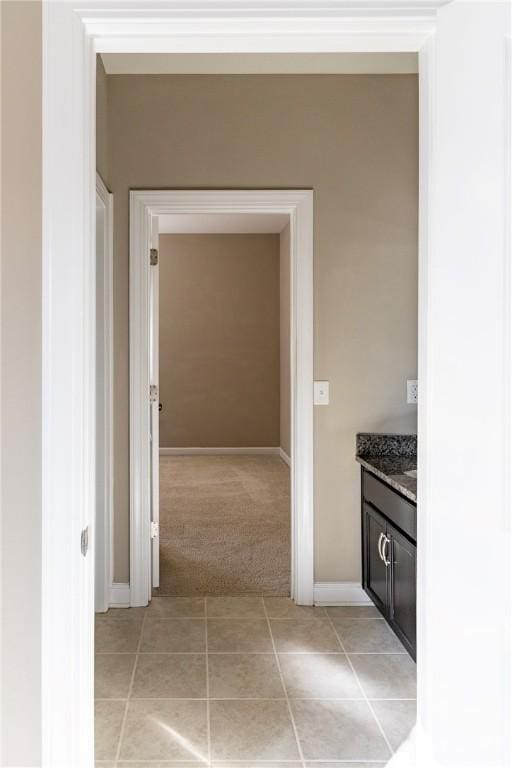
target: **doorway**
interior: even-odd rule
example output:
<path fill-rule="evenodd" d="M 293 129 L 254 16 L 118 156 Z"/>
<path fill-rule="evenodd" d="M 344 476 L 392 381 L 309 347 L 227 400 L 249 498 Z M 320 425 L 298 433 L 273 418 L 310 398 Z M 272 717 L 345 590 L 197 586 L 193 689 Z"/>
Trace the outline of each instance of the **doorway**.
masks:
<path fill-rule="evenodd" d="M 290 542 L 290 564 L 288 581 L 280 569 L 278 593 L 291 595 L 299 604 L 313 603 L 312 420 L 312 392 L 307 383 L 312 380 L 312 233 L 313 195 L 311 191 L 265 190 L 160 191 L 132 191 L 130 198 L 130 265 L 131 477 L 131 532 L 130 589 L 132 606 L 148 605 L 152 588 L 159 589 L 162 546 L 160 539 L 160 495 L 162 479 L 158 480 L 158 470 L 163 463 L 168 493 L 176 494 L 176 466 L 191 465 L 190 456 L 214 456 L 236 475 L 238 486 L 250 482 L 251 462 L 263 473 L 265 462 L 276 467 L 276 474 L 286 477 L 289 460 L 291 521 L 283 522 L 283 529 Z M 218 226 L 223 216 L 224 228 L 270 229 L 284 232 L 282 241 L 289 254 L 289 332 L 286 350 L 282 350 L 282 368 L 289 368 L 289 437 L 274 445 L 211 445 L 163 446 L 162 458 L 154 419 L 158 411 L 159 365 L 154 361 L 158 354 L 158 305 L 159 281 L 158 228 L 170 228 L 173 217 L 175 222 L 194 219 L 203 230 Z M 185 588 L 177 583 L 177 567 L 167 563 L 167 581 L 160 594 L 182 593 Z M 241 568 L 244 555 L 257 538 L 255 530 L 242 541 L 235 571 Z M 270 592 L 263 568 L 262 579 L 234 591 Z M 233 592 L 221 576 L 215 582 L 215 591 Z M 207 568 L 197 590 L 203 595 L 211 573 Z M 167 553 L 172 550 L 176 537 L 167 525 Z M 216 462 L 202 461 L 202 469 L 208 476 Z M 225 505 L 226 498 L 216 497 L 214 504 Z M 303 296 L 299 312 L 296 301 L 297 294 Z M 205 438 L 196 436 L 191 442 L 205 442 Z M 222 558 L 222 546 L 216 559 L 218 566 Z M 235 460 L 226 458 L 237 455 L 239 466 L 235 468 Z"/>
<path fill-rule="evenodd" d="M 508 278 L 507 260 L 503 258 L 507 185 L 500 174 L 505 166 L 511 116 L 499 105 L 507 72 L 502 41 L 509 22 L 505 7 L 453 3 L 435 15 L 442 2 L 432 2 L 419 9 L 411 2 L 389 10 L 366 6 L 356 21 L 346 3 L 337 12 L 298 19 L 289 8 L 249 20 L 232 17 L 187 17 L 167 4 L 160 15 L 147 16 L 141 3 L 117 10 L 114 17 L 105 6 L 85 13 L 76 3 L 45 5 L 43 188 L 45 213 L 43 319 L 43 604 L 42 679 L 44 764 L 92 765 L 91 688 L 91 599 L 93 576 L 89 562 L 81 560 L 78 532 L 91 518 L 93 477 L 90 471 L 93 442 L 92 310 L 94 303 L 91 236 L 94 204 L 92 87 L 94 50 L 184 49 L 203 50 L 325 50 L 420 50 L 421 177 L 420 232 L 421 357 L 420 386 L 425 395 L 419 427 L 426 440 L 421 457 L 424 544 L 420 559 L 420 664 L 430 657 L 421 674 L 419 759 L 430 765 L 436 753 L 476 765 L 480 759 L 504 766 L 510 753 L 508 720 L 509 686 L 502 683 L 507 633 L 505 606 L 509 598 L 503 519 L 509 494 L 507 460 L 497 461 L 488 444 L 509 446 L 509 359 L 502 360 L 510 339 L 509 300 L 502 289 Z M 488 545 L 499 549 L 493 570 L 479 571 L 466 594 L 456 606 L 447 585 L 456 552 L 460 568 L 471 574 L 475 551 L 482 550 L 482 530 Z M 458 434 L 457 465 L 481 485 L 459 484 L 443 463 L 452 456 L 452 434 Z M 445 388 L 433 385 L 433 375 L 472 382 L 456 404 Z M 481 205 L 481 178 L 468 159 L 477 153 L 489 164 L 487 206 Z M 455 654 L 446 652 L 446 635 L 460 633 L 461 621 L 466 640 Z M 476 317 L 479 323 L 471 343 L 461 347 L 456 361 L 453 354 L 462 329 L 473 329 Z M 497 475 L 495 484 L 485 486 L 486 526 L 479 526 L 485 477 Z M 481 627 L 485 621 L 488 654 L 481 659 Z M 455 549 L 462 526 L 469 538 L 465 547 Z M 496 109 L 483 110 L 491 92 Z M 435 154 L 436 185 L 432 184 L 432 159 Z M 62 729 L 63 701 L 69 727 Z M 67 585 L 69 599 L 62 601 L 62 585 Z M 465 290 L 459 290 L 461 274 L 466 276 Z M 477 426 L 466 414 L 479 413 Z M 479 245 L 482 231 L 486 239 L 485 249 Z M 461 182 L 466 184 L 466 195 L 460 195 Z M 490 398 L 489 382 L 497 383 Z M 136 12 L 143 24 L 133 24 Z"/>
<path fill-rule="evenodd" d="M 271 594 L 290 596 L 291 515 L 290 510 L 290 386 L 289 221 L 287 216 L 186 216 L 160 218 L 158 260 L 159 320 L 159 356 L 160 445 L 159 576 L 157 595 Z"/>

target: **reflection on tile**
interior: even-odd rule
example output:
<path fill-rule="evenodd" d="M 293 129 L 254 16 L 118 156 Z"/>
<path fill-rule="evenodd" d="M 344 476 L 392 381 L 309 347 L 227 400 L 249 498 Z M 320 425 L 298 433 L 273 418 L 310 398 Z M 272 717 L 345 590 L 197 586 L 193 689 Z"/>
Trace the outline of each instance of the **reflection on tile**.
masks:
<path fill-rule="evenodd" d="M 211 762 L 212 768 L 301 768 L 301 762 L 290 762 L 266 761 L 228 762 L 228 763 L 220 761 L 221 762 Z M 356 768 L 354 765 L 352 768 Z"/>
<path fill-rule="evenodd" d="M 382 615 L 375 606 L 371 605 L 366 606 L 345 606 L 327 607 L 326 610 L 327 614 L 332 618 L 381 618 Z"/>
<path fill-rule="evenodd" d="M 285 654 L 280 656 L 280 664 L 289 698 L 363 698 L 361 690 L 344 654 Z"/>
<path fill-rule="evenodd" d="M 416 698 L 416 666 L 408 654 L 402 654 L 356 655 L 349 656 L 367 696 L 373 698 L 391 699 L 396 698 Z"/>
<path fill-rule="evenodd" d="M 205 623 L 203 619 L 180 619 L 147 619 L 144 626 L 140 652 L 153 652 L 184 653 L 188 652 L 195 653 L 205 652 Z"/>
<path fill-rule="evenodd" d="M 132 698 L 206 698 L 206 656 L 202 654 L 139 654 L 132 692 Z"/>
<path fill-rule="evenodd" d="M 232 701 L 212 701 L 210 705 L 211 729 L 212 760 L 297 760 L 299 756 L 295 737 L 286 701 Z"/>
<path fill-rule="evenodd" d="M 273 649 L 267 619 L 208 619 L 208 651 L 213 652 L 272 652 Z"/>
<path fill-rule="evenodd" d="M 305 760 L 384 760 L 391 755 L 367 703 L 363 701 L 317 701 L 293 700 L 292 708 Z"/>
<path fill-rule="evenodd" d="M 295 618 L 312 619 L 325 618 L 325 609 L 320 607 L 300 606 L 296 605 L 290 598 L 282 597 L 270 597 L 264 599 L 266 610 L 269 617 L 282 619 L 287 618 Z"/>
<path fill-rule="evenodd" d="M 95 758 L 98 760 L 110 760 L 115 759 L 126 705 L 124 701 L 95 701 Z"/>
<path fill-rule="evenodd" d="M 277 620 L 271 620 L 271 629 L 278 652 L 340 652 L 341 648 L 334 631 L 328 621 L 324 620 L 313 621 L 306 619 Z"/>
<path fill-rule="evenodd" d="M 206 602 L 208 618 L 250 618 L 255 617 L 264 618 L 265 616 L 262 597 L 248 596 L 230 597 L 207 597 Z"/>
<path fill-rule="evenodd" d="M 120 761 L 115 764 L 116 768 L 204 768 L 207 763 L 198 761 L 173 761 L 172 763 L 166 762 L 142 761 L 128 762 Z"/>
<path fill-rule="evenodd" d="M 404 647 L 388 626 L 384 619 L 369 619 L 333 618 L 333 624 L 347 653 L 406 653 Z"/>
<path fill-rule="evenodd" d="M 148 618 L 160 617 L 163 618 L 203 618 L 205 614 L 205 602 L 204 598 L 197 597 L 179 597 L 164 596 L 160 597 L 153 597 L 147 611 Z"/>
<path fill-rule="evenodd" d="M 143 622 L 138 619 L 112 619 L 108 617 L 101 617 L 96 619 L 95 626 L 95 653 L 112 652 L 118 653 L 123 652 L 136 652 Z"/>
<path fill-rule="evenodd" d="M 393 749 L 396 750 L 405 741 L 416 721 L 416 701 L 411 701 L 390 700 L 386 701 L 373 701 L 372 706 L 377 717 Z"/>
<path fill-rule="evenodd" d="M 206 701 L 156 700 L 131 700 L 128 705 L 128 713 L 121 748 L 120 758 L 126 760 L 186 760 L 205 761 L 207 757 Z"/>
<path fill-rule="evenodd" d="M 211 654 L 208 661 L 210 685 L 209 689 L 211 698 L 284 698 L 285 694 L 282 685 L 278 667 L 274 654 L 225 654 L 219 655 Z"/>
<path fill-rule="evenodd" d="M 307 763 L 306 761 L 306 768 L 378 768 L 387 765 L 389 761 L 372 761 L 371 763 L 356 761 L 358 762 L 351 761 L 347 762 L 343 761 L 331 761 L 326 763 L 321 762 Z"/>
<path fill-rule="evenodd" d="M 132 674 L 135 663 L 135 654 L 103 654 L 95 656 L 95 698 L 127 698 Z"/>

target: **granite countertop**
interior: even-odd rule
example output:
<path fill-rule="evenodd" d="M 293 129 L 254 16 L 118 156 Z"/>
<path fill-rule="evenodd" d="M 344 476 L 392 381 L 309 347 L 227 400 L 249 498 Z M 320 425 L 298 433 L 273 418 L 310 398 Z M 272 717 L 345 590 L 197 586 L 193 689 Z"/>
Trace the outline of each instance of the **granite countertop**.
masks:
<path fill-rule="evenodd" d="M 356 440 L 356 460 L 367 470 L 416 504 L 417 486 L 417 478 L 406 475 L 406 471 L 417 470 L 417 440 L 416 435 L 382 434 L 374 433 L 358 433 Z"/>

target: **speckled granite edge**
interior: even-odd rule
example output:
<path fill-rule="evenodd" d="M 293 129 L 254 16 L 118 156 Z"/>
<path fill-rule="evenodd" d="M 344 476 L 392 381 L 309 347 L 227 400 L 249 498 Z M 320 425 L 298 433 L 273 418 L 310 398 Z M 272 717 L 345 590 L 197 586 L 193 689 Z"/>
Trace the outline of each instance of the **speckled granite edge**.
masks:
<path fill-rule="evenodd" d="M 370 433 L 357 433 L 356 438 L 356 456 L 361 457 L 389 456 L 400 457 L 413 457 L 417 455 L 417 434 Z"/>
<path fill-rule="evenodd" d="M 359 456 L 355 459 L 361 466 L 414 503 L 417 504 L 417 495 L 416 488 L 417 482 L 415 478 L 410 478 L 403 474 L 391 475 L 387 467 L 383 470 L 378 467 L 371 461 L 371 457 L 365 458 Z"/>

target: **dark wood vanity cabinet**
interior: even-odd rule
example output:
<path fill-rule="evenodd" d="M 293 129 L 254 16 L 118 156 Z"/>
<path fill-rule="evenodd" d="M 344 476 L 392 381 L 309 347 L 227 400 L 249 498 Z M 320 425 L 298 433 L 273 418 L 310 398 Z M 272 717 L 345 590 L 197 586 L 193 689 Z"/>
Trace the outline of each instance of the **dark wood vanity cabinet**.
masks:
<path fill-rule="evenodd" d="M 381 612 L 412 657 L 416 659 L 416 506 L 375 477 L 363 469 L 362 474 L 362 534 L 363 588 Z"/>

